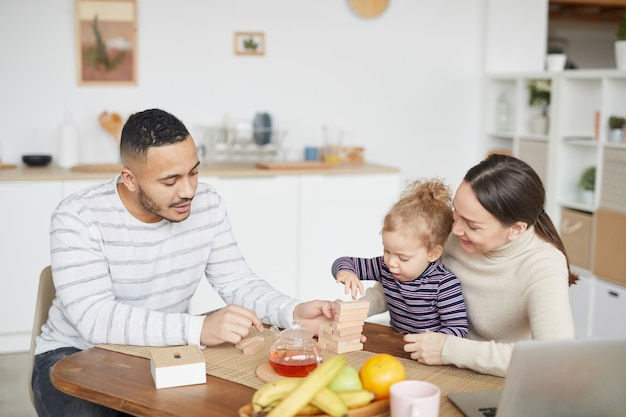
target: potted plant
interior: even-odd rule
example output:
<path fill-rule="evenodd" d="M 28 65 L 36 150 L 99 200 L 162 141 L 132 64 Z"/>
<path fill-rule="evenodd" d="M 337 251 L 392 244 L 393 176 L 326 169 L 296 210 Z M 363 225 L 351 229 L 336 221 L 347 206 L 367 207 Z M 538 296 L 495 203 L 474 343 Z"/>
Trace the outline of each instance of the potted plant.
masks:
<path fill-rule="evenodd" d="M 609 116 L 609 123 L 608 142 L 623 142 L 624 136 L 624 126 L 626 122 L 626 118 L 619 116 Z"/>
<path fill-rule="evenodd" d="M 590 206 L 594 204 L 595 181 L 596 179 L 596 166 L 592 166 L 585 169 L 580 177 L 578 185 L 581 191 L 581 197 L 584 203 Z"/>
<path fill-rule="evenodd" d="M 546 61 L 546 67 L 549 72 L 559 72 L 564 70 L 567 59 L 566 55 L 562 47 L 553 45 L 548 47 Z"/>
<path fill-rule="evenodd" d="M 541 80 L 532 80 L 528 83 L 529 99 L 528 104 L 531 106 L 541 106 L 541 112 L 539 116 L 535 117 L 531 120 L 531 133 L 535 134 L 544 135 L 548 134 L 548 112 L 551 96 L 551 82 L 548 78 Z"/>
<path fill-rule="evenodd" d="M 616 68 L 622 70 L 626 70 L 626 7 L 625 10 L 624 17 L 619 24 L 615 31 L 615 50 Z"/>

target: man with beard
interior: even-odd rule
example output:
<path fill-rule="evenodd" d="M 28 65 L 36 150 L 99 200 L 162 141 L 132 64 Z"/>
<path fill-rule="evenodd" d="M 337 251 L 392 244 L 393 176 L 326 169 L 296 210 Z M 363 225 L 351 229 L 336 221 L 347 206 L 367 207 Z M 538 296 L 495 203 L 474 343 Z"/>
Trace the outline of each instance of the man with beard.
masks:
<path fill-rule="evenodd" d="M 103 343 L 151 346 L 186 345 L 214 346 L 224 343 L 236 343 L 248 335 L 251 325 L 262 331 L 263 322 L 287 328 L 296 319 L 304 327 L 316 332 L 319 325 L 332 319 L 335 309 L 331 302 L 316 300 L 305 303 L 282 294 L 252 272 L 238 249 L 223 201 L 212 186 L 198 182 L 200 164 L 193 139 L 181 121 L 163 110 L 151 109 L 131 115 L 122 130 L 120 151 L 123 168 L 111 181 L 80 191 L 63 200 L 52 214 L 50 233 L 52 269 L 56 293 L 47 322 L 37 340 L 32 384 L 37 412 L 41 416 L 116 416 L 119 412 L 61 393 L 50 383 L 50 368 L 66 355 Z M 224 308 L 207 316 L 193 316 L 185 311 L 203 275 L 228 305 Z"/>

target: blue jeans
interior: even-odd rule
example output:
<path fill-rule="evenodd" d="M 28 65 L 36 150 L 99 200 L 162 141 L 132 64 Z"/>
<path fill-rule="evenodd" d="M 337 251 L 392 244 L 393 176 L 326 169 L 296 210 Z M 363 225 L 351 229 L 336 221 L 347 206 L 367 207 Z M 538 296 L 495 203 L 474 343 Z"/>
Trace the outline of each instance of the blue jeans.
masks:
<path fill-rule="evenodd" d="M 80 350 L 72 347 L 65 347 L 43 353 L 36 356 L 35 359 L 31 383 L 34 396 L 35 408 L 39 417 L 82 417 L 86 416 L 95 417 L 108 417 L 129 416 L 127 414 L 66 394 L 58 390 L 52 385 L 50 377 L 50 372 L 53 365 L 64 357 L 79 351 Z"/>

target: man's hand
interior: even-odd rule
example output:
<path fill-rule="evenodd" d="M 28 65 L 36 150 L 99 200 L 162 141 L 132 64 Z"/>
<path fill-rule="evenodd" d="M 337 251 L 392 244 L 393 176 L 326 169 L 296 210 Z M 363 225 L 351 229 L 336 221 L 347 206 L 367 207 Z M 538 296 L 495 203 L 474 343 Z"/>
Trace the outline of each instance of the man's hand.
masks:
<path fill-rule="evenodd" d="M 345 294 L 351 294 L 352 299 L 356 300 L 358 295 L 364 295 L 364 289 L 363 285 L 356 275 L 352 272 L 346 270 L 342 270 L 337 273 L 336 282 L 344 284 Z"/>
<path fill-rule="evenodd" d="M 224 343 L 230 343 L 235 344 L 248 335 L 251 326 L 254 326 L 258 331 L 263 331 L 263 325 L 261 321 L 254 312 L 246 308 L 236 305 L 229 305 L 222 309 L 205 317 L 202 331 L 200 339 L 201 344 L 207 346 L 215 346 Z"/>
<path fill-rule="evenodd" d="M 297 320 L 302 327 L 311 331 L 317 336 L 319 328 L 322 324 L 330 323 L 333 320 L 336 310 L 335 302 L 318 300 L 311 301 L 299 304 L 295 307 L 293 315 L 294 320 Z"/>
<path fill-rule="evenodd" d="M 442 356 L 443 347 L 448 336 L 447 334 L 431 332 L 426 332 L 421 334 L 408 334 L 403 337 L 404 343 L 405 341 L 404 351 L 411 352 L 411 358 L 417 360 L 418 362 L 430 365 L 443 365 Z"/>

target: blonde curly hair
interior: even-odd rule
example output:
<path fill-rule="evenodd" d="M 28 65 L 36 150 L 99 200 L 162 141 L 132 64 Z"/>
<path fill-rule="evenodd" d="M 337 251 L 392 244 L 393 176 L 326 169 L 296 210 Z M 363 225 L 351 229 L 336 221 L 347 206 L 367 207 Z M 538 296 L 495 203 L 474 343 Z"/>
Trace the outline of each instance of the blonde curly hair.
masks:
<path fill-rule="evenodd" d="M 452 206 L 452 193 L 449 187 L 440 179 L 426 179 L 422 178 L 411 182 L 402 193 L 399 201 L 394 204 L 384 219 L 382 232 L 398 231 L 412 237 L 420 239 L 429 251 L 439 245 L 443 247 L 451 231 L 453 223 Z"/>

